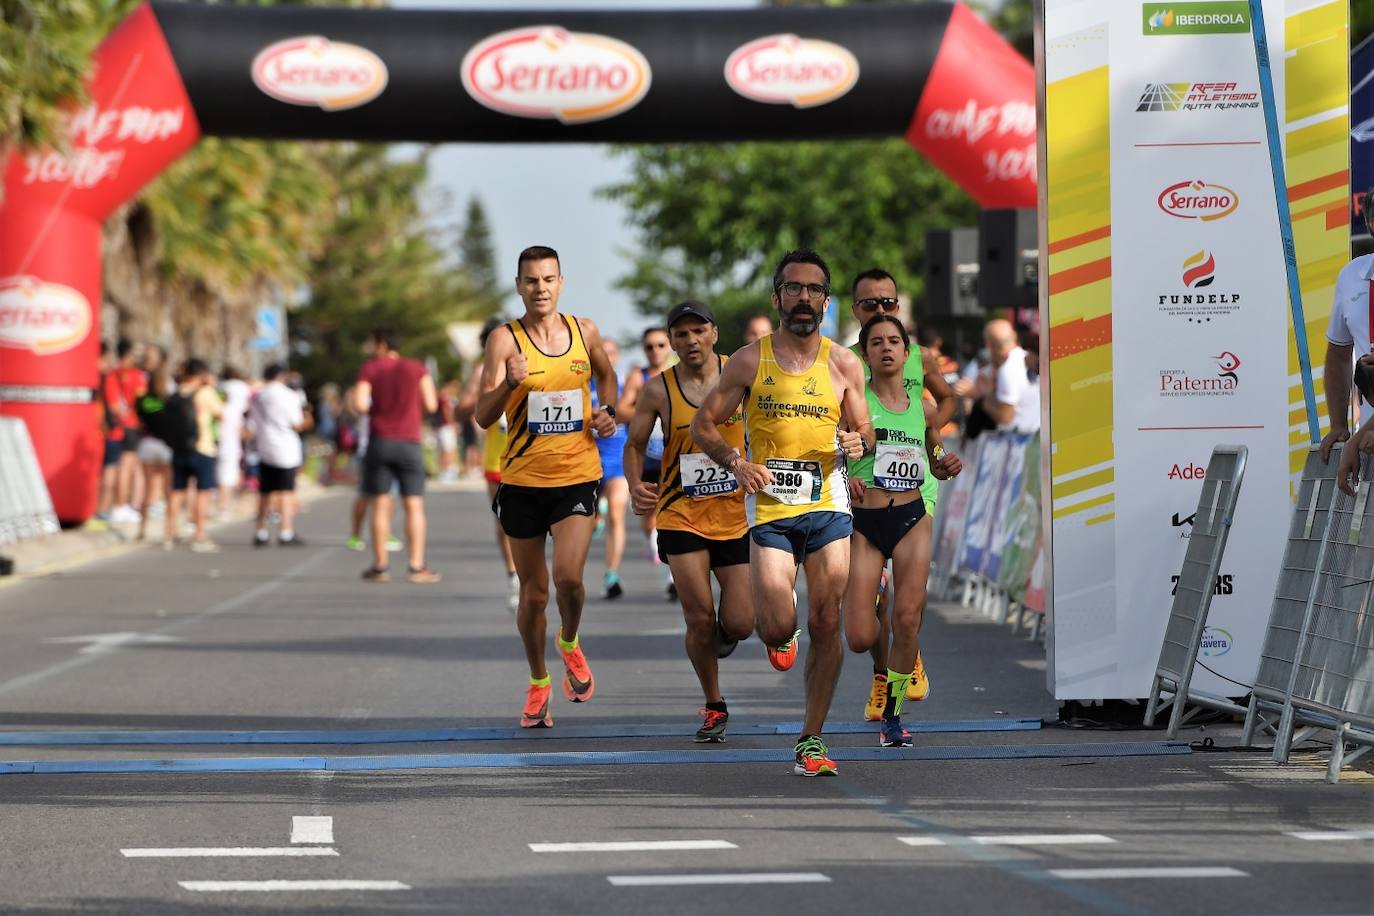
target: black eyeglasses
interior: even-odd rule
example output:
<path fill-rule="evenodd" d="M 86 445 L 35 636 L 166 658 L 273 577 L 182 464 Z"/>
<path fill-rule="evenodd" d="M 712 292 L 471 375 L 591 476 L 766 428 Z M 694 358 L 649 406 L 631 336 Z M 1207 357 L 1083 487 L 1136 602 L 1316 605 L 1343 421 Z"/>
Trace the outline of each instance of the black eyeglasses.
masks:
<path fill-rule="evenodd" d="M 897 298 L 885 297 L 872 297 L 856 301 L 855 305 L 860 309 L 867 312 L 878 310 L 896 312 L 899 307 L 899 301 Z"/>
<path fill-rule="evenodd" d="M 775 292 L 780 291 L 786 295 L 793 297 L 799 297 L 804 288 L 812 298 L 821 299 L 828 298 L 830 291 L 828 287 L 820 284 L 804 284 L 794 281 L 779 283 L 775 288 Z"/>

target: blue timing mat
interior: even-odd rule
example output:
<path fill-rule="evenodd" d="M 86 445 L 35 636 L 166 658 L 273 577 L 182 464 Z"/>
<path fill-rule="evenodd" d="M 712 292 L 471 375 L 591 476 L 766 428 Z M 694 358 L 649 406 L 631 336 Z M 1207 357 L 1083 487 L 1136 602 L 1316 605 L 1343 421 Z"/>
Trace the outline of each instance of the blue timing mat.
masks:
<path fill-rule="evenodd" d="M 30 731 L 0 732 L 0 746 L 172 746 L 245 744 L 306 745 L 346 745 L 482 741 L 637 738 L 650 737 L 692 737 L 697 730 L 694 724 L 570 726 L 551 729 L 489 728 L 353 730 L 214 731 L 206 730 L 174 730 Z M 1042 723 L 1036 718 L 913 722 L 904 723 L 911 733 L 948 733 L 1038 730 Z M 800 732 L 801 722 L 757 724 L 739 726 L 736 736 L 786 735 Z M 827 726 L 826 734 L 877 733 L 877 723 L 834 723 Z"/>
<path fill-rule="evenodd" d="M 65 761 L 18 761 L 0 764 L 0 775 L 105 773 L 358 771 L 639 765 L 664 764 L 792 763 L 794 753 L 788 748 L 773 749 L 576 752 L 568 753 L 401 755 L 382 756 L 197 758 Z M 832 759 L 842 762 L 880 762 L 937 760 L 1130 757 L 1190 754 L 1190 747 L 1185 742 L 1121 742 L 1113 743 L 915 747 L 895 750 L 877 747 L 842 747 L 831 749 Z"/>

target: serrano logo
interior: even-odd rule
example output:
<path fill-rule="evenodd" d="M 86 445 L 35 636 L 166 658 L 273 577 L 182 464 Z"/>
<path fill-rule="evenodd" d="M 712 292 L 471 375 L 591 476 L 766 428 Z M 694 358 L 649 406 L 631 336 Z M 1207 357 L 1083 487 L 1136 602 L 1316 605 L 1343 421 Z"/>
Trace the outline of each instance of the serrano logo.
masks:
<path fill-rule="evenodd" d="M 318 107 L 327 111 L 343 110 L 363 105 L 382 93 L 388 82 L 388 69 L 376 54 L 360 46 L 330 40 L 320 36 L 300 36 L 278 42 L 262 50 L 254 59 L 251 72 L 254 83 L 267 95 L 289 104 Z"/>
<path fill-rule="evenodd" d="M 1158 207 L 1164 212 L 1178 218 L 1212 221 L 1224 218 L 1238 209 L 1239 197 L 1231 188 L 1216 184 L 1209 184 L 1200 180 L 1177 182 L 1165 188 L 1157 198 Z"/>
<path fill-rule="evenodd" d="M 736 49 L 726 61 L 724 73 L 728 86 L 738 94 L 753 101 L 770 104 L 790 104 L 798 108 L 816 107 L 834 101 L 847 94 L 857 82 L 860 67 L 853 54 L 843 46 L 825 41 L 801 38 L 794 34 L 779 34 L 756 39 Z"/>
<path fill-rule="evenodd" d="M 633 46 L 608 36 L 570 32 L 557 25 L 524 27 L 493 35 L 476 44 L 462 60 L 463 86 L 473 99 L 492 110 L 517 117 L 555 119 L 567 125 L 611 118 L 636 106 L 649 90 L 652 74 L 646 58 Z"/>
<path fill-rule="evenodd" d="M 71 287 L 45 282 L 30 276 L 14 276 L 0 279 L 0 347 L 27 349 L 38 355 L 48 355 L 68 350 L 86 338 L 91 326 L 91 308 L 85 297 Z"/>

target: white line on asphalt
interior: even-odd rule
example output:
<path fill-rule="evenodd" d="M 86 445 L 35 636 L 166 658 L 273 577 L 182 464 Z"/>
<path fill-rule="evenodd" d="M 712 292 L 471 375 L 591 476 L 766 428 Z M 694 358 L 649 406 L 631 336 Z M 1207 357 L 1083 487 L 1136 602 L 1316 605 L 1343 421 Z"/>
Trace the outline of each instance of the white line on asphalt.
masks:
<path fill-rule="evenodd" d="M 1049 873 L 1061 879 L 1072 880 L 1093 880 L 1149 878 L 1201 878 L 1248 877 L 1247 873 L 1231 867 L 1136 867 L 1134 868 L 1094 868 L 1072 869 L 1051 869 Z"/>
<path fill-rule="evenodd" d="M 691 885 L 794 883 L 828 883 L 832 880 L 824 874 L 812 872 L 792 873 L 685 874 L 677 875 L 644 875 L 608 876 L 607 880 L 614 886 L 668 886 Z"/>
<path fill-rule="evenodd" d="M 258 891 L 263 892 L 288 891 L 388 891 L 411 890 L 409 886 L 401 882 L 392 880 L 266 880 L 262 881 L 181 881 L 177 883 L 185 890 L 199 892 L 243 892 Z"/>
<path fill-rule="evenodd" d="M 123 856 L 133 858 L 182 858 L 205 857 L 288 857 L 311 856 L 338 856 L 333 848 L 317 847 L 185 847 L 183 848 L 132 848 L 120 849 Z"/>
<path fill-rule="evenodd" d="M 1286 832 L 1286 835 L 1299 839 L 1309 841 L 1338 841 L 1369 840 L 1374 839 L 1374 830 L 1361 830 L 1357 831 L 1330 831 Z"/>
<path fill-rule="evenodd" d="M 1099 834 L 1069 834 L 1057 835 L 993 835 L 973 836 L 966 838 L 975 844 L 989 846 L 1019 846 L 1105 844 L 1115 843 L 1115 839 Z M 927 847 L 948 845 L 944 839 L 934 836 L 899 836 L 898 841 L 913 847 Z"/>
<path fill-rule="evenodd" d="M 330 844 L 334 842 L 332 816 L 292 816 L 291 844 L 305 844 L 309 843 Z"/>
<path fill-rule="evenodd" d="M 662 841 L 565 842 L 561 843 L 532 843 L 528 844 L 531 851 L 539 853 L 564 852 L 620 852 L 643 851 L 678 851 L 724 849 L 737 849 L 736 845 L 730 842 L 721 840 L 668 840 Z"/>

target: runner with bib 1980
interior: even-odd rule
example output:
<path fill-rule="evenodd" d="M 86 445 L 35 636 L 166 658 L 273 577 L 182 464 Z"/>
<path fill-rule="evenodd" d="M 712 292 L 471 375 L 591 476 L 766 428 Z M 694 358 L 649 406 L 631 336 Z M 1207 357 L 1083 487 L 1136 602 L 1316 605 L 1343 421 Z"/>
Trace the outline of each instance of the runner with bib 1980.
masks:
<path fill-rule="evenodd" d="M 799 564 L 807 572 L 809 650 L 806 665 L 806 711 L 801 735 L 795 747 L 795 773 L 805 776 L 833 775 L 838 771 L 821 736 L 843 658 L 839 635 L 840 603 L 849 571 L 849 539 L 852 529 L 844 457 L 857 458 L 873 447 L 873 435 L 863 394 L 863 371 L 858 357 L 819 334 L 819 325 L 830 295 L 832 275 L 821 256 L 803 248 L 785 254 L 774 273 L 772 301 L 782 318 L 777 332 L 740 349 L 722 369 L 719 382 L 693 420 L 691 433 L 698 446 L 716 463 L 733 473 L 745 491 L 751 541 L 750 569 L 757 631 L 775 668 L 788 670 L 796 657 L 799 632 L 793 591 Z M 741 457 L 720 433 L 717 425 L 726 422 L 743 403 L 749 455 Z"/>
<path fill-rule="evenodd" d="M 911 349 L 906 329 L 895 315 L 877 315 L 861 329 L 859 344 L 873 374 L 864 394 L 876 437 L 875 452 L 850 463 L 855 535 L 851 541 L 849 584 L 845 604 L 845 635 L 852 651 L 867 653 L 881 635 L 880 620 L 869 612 L 884 565 L 891 558 L 893 567 L 892 650 L 886 677 L 886 695 L 879 743 L 886 748 L 910 746 L 910 736 L 901 725 L 900 713 L 919 650 L 918 638 L 930 565 L 932 524 L 921 489 L 930 474 L 945 480 L 961 471 L 960 459 L 930 442 L 922 405 L 903 385 L 903 369 Z"/>

